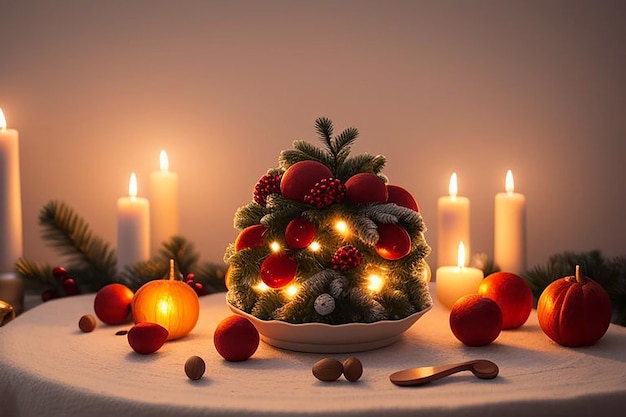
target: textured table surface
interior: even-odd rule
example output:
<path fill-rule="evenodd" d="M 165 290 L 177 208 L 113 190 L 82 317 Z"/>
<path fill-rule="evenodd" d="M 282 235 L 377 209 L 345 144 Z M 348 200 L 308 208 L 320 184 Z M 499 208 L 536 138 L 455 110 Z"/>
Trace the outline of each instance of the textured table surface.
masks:
<path fill-rule="evenodd" d="M 453 337 L 448 324 L 448 311 L 437 304 L 390 347 L 354 354 L 323 354 L 300 353 L 277 349 L 262 343 L 254 356 L 246 362 L 230 363 L 223 360 L 214 349 L 212 337 L 217 323 L 229 314 L 223 293 L 202 297 L 200 319 L 194 331 L 183 339 L 166 343 L 156 354 L 144 356 L 133 353 L 124 336 L 115 336 L 115 332 L 130 326 L 105 326 L 101 322 L 93 333 L 81 333 L 76 326 L 81 315 L 93 312 L 93 294 L 50 301 L 27 312 L 0 329 L 0 416 L 86 416 L 131 415 L 135 417 L 159 415 L 193 416 L 290 415 L 386 415 L 427 416 L 448 415 L 460 416 L 521 415 L 620 415 L 626 408 L 626 328 L 611 325 L 606 335 L 594 346 L 575 349 L 561 347 L 547 338 L 538 327 L 535 310 L 523 328 L 503 332 L 493 344 L 479 348 L 465 347 Z M 403 368 L 453 363 L 478 358 L 490 359 L 500 365 L 500 374 L 495 380 L 478 380 L 469 371 L 420 387 L 397 387 L 389 382 L 388 375 Z M 323 357 L 332 356 L 342 360 L 352 355 L 360 358 L 364 366 L 364 376 L 355 384 L 342 379 L 333 383 L 318 382 L 311 374 L 311 365 Z M 202 356 L 208 365 L 205 375 L 200 381 L 188 380 L 182 367 L 190 355 Z"/>

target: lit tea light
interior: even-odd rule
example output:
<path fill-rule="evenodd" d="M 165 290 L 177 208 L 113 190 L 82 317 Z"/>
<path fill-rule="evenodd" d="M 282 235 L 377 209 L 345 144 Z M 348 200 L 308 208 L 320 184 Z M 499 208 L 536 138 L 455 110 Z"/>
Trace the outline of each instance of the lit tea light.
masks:
<path fill-rule="evenodd" d="M 458 255 L 457 266 L 444 266 L 437 269 L 436 274 L 436 295 L 438 300 L 446 307 L 450 310 L 458 299 L 466 295 L 477 293 L 478 288 L 484 277 L 483 271 L 479 269 L 471 267 L 465 267 L 465 249 L 464 244 L 461 240 L 458 247 Z"/>

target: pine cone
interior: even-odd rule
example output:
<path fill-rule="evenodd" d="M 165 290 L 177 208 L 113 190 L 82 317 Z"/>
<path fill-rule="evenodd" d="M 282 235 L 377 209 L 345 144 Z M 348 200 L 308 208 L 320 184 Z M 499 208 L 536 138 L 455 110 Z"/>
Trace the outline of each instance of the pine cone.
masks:
<path fill-rule="evenodd" d="M 340 203 L 344 198 L 346 194 L 346 189 L 341 180 L 330 177 L 331 178 L 325 178 L 315 184 L 309 193 L 304 198 L 305 203 L 312 205 L 320 209 L 336 203 Z"/>
<path fill-rule="evenodd" d="M 255 202 L 262 206 L 266 207 L 266 198 L 271 194 L 280 194 L 280 185 L 282 174 L 273 175 L 267 174 L 262 177 L 258 181 L 254 188 L 254 192 L 253 197 Z"/>
<path fill-rule="evenodd" d="M 359 266 L 363 259 L 363 255 L 358 249 L 351 245 L 345 245 L 337 250 L 331 259 L 330 264 L 333 270 L 347 271 L 348 270 L 353 269 Z"/>

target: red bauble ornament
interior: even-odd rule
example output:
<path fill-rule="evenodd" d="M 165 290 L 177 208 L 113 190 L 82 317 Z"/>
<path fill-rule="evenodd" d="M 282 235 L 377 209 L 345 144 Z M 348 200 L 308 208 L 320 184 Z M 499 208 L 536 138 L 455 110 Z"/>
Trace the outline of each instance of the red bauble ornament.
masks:
<path fill-rule="evenodd" d="M 518 275 L 507 272 L 495 272 L 486 277 L 480 284 L 478 288 L 478 294 L 485 296 L 495 301 L 499 306 L 502 312 L 503 319 L 502 330 L 518 328 L 523 325 L 527 320 L 532 309 L 533 297 L 530 287 L 526 281 Z"/>
<path fill-rule="evenodd" d="M 168 331 L 163 327 L 157 324 L 148 322 L 143 322 L 137 324 L 130 329 L 127 334 L 127 339 L 132 349 L 136 352 L 142 354 L 150 354 L 155 352 L 163 346 L 168 336 Z"/>
<path fill-rule="evenodd" d="M 259 345 L 260 339 L 259 333 L 252 323 L 244 317 L 232 315 L 222 320 L 218 325 L 214 334 L 214 344 L 219 354 L 228 361 L 244 361 L 250 358 L 256 351 Z"/>
<path fill-rule="evenodd" d="M 345 183 L 346 191 L 346 197 L 347 201 L 353 204 L 380 203 L 386 203 L 388 196 L 387 187 L 383 180 L 379 177 L 371 173 L 359 173 L 349 178 Z"/>
<path fill-rule="evenodd" d="M 264 225 L 259 224 L 247 227 L 240 232 L 235 241 L 235 248 L 237 251 L 250 248 L 263 246 L 264 240 L 267 229 Z"/>
<path fill-rule="evenodd" d="M 471 294 L 463 297 L 456 301 L 451 310 L 449 318 L 450 327 L 455 337 L 465 345 L 475 347 L 488 345 L 498 337 L 501 331 L 502 325 L 502 313 L 497 303 L 489 298 L 476 294 Z"/>
<path fill-rule="evenodd" d="M 94 312 L 99 319 L 106 324 L 113 325 L 117 325 L 125 323 L 130 319 L 131 305 L 134 295 L 133 291 L 125 285 L 117 283 L 113 283 L 105 286 L 98 291 L 94 300 Z"/>
<path fill-rule="evenodd" d="M 575 276 L 564 277 L 553 282 L 544 290 L 539 299 L 537 309 L 537 315 L 540 326 L 546 335 L 551 339 L 561 345 L 571 347 L 589 346 L 597 342 L 605 333 L 609 326 L 612 314 L 611 300 L 603 287 L 591 279 L 581 275 L 577 266 Z"/>
<path fill-rule="evenodd" d="M 317 232 L 316 224 L 304 217 L 299 217 L 290 221 L 287 226 L 285 232 L 285 240 L 288 247 L 292 249 L 302 249 L 308 247 L 313 241 Z"/>
<path fill-rule="evenodd" d="M 283 287 L 289 283 L 295 278 L 298 264 L 297 261 L 287 254 L 280 252 L 270 254 L 263 262 L 261 266 L 260 275 L 263 282 L 271 288 L 279 288 Z"/>
<path fill-rule="evenodd" d="M 412 195 L 405 189 L 399 186 L 393 185 L 386 185 L 388 194 L 387 203 L 394 203 L 399 206 L 408 208 L 413 210 L 419 213 L 419 207 L 416 201 Z"/>
<path fill-rule="evenodd" d="M 375 245 L 376 252 L 384 259 L 389 260 L 398 260 L 409 254 L 411 250 L 411 240 L 407 231 L 402 227 L 396 224 L 379 224 L 378 227 L 379 240 Z"/>
<path fill-rule="evenodd" d="M 310 160 L 297 162 L 287 169 L 283 175 L 280 184 L 280 191 L 285 198 L 305 203 L 304 198 L 318 182 L 325 178 L 332 177 L 332 172 L 327 166 L 319 162 Z"/>

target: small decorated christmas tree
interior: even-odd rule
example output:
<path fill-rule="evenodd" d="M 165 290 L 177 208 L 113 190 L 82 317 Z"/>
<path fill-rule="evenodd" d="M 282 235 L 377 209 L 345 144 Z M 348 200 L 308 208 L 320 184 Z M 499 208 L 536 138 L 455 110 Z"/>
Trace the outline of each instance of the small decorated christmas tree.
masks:
<path fill-rule="evenodd" d="M 424 259 L 431 250 L 424 237 L 425 227 L 418 205 L 412 195 L 402 187 L 387 184 L 387 179 L 381 172 L 385 164 L 385 156 L 364 154 L 350 156 L 351 146 L 358 137 L 357 129 L 349 127 L 333 138 L 333 124 L 328 118 L 316 119 L 316 129 L 323 143 L 324 149 L 300 140 L 293 142 L 293 149 L 282 151 L 279 158 L 279 167 L 271 169 L 254 186 L 253 201 L 237 211 L 233 224 L 241 231 L 235 242 L 229 245 L 224 258 L 229 265 L 226 278 L 228 290 L 227 300 L 233 306 L 262 320 L 278 320 L 298 324 L 312 322 L 339 324 L 402 319 L 432 306 Z"/>

